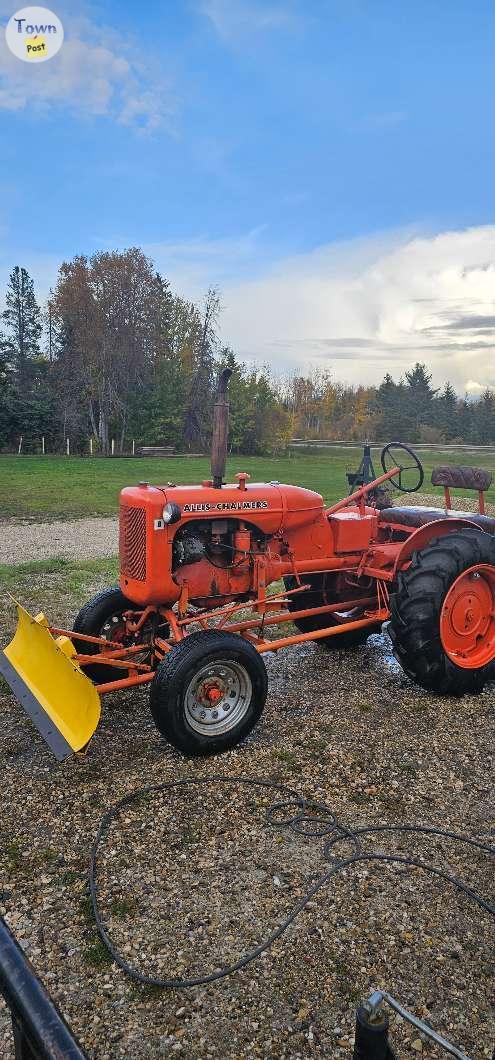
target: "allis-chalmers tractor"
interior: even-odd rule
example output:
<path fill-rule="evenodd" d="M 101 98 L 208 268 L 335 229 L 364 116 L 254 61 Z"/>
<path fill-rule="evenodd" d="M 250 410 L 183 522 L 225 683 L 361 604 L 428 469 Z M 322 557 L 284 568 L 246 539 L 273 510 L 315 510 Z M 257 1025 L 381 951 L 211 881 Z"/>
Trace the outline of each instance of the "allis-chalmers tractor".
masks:
<path fill-rule="evenodd" d="M 482 691 L 495 657 L 495 520 L 485 514 L 484 493 L 491 483 L 491 473 L 472 467 L 436 467 L 431 482 L 444 487 L 445 508 L 379 505 L 385 482 L 407 494 L 420 488 L 424 474 L 417 456 L 401 442 L 387 445 L 380 456 L 384 474 L 328 508 L 319 493 L 291 485 L 250 483 L 248 474 L 238 473 L 236 484 L 223 485 L 228 425 L 227 389 L 230 370 L 223 371 L 214 410 L 212 478 L 194 486 L 140 484 L 122 489 L 120 501 L 120 584 L 100 592 L 81 609 L 71 632 L 50 627 L 42 614 L 32 618 L 20 605 L 17 633 L 0 657 L 0 670 L 59 760 L 87 746 L 100 718 L 100 696 L 149 683 L 152 715 L 160 732 L 181 751 L 195 756 L 231 748 L 252 729 L 262 713 L 267 693 L 267 676 L 263 655 L 306 641 L 319 641 L 329 648 L 342 649 L 360 645 L 386 621 L 396 657 L 407 674 L 425 689 L 454 696 Z M 455 486 L 479 491 L 478 513 L 451 511 L 450 489 Z"/>

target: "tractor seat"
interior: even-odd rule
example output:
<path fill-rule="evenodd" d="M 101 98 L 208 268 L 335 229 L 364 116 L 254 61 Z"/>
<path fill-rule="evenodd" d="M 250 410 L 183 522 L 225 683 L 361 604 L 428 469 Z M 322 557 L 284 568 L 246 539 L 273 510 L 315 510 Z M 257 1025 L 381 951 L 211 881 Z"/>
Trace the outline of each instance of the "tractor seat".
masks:
<path fill-rule="evenodd" d="M 411 506 L 395 506 L 379 510 L 379 523 L 392 524 L 415 528 L 419 528 L 431 522 L 447 518 L 465 518 L 486 532 L 495 535 L 495 518 L 475 512 L 462 512 L 449 509 L 417 507 Z"/>

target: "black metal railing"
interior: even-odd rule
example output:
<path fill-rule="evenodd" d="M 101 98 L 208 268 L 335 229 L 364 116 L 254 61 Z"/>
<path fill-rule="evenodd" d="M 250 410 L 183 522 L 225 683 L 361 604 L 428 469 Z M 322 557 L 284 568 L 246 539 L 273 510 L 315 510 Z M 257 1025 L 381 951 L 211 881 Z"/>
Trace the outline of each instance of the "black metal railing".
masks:
<path fill-rule="evenodd" d="M 384 1006 L 389 1008 L 417 1030 L 424 1040 L 432 1041 L 446 1054 L 459 1060 L 471 1060 L 462 1050 L 408 1010 L 388 992 L 376 989 L 370 996 L 356 1011 L 355 1038 L 353 1060 L 400 1060 L 392 1047 L 389 1035 L 389 1018 Z M 495 1060 L 495 1050 L 491 1059 Z"/>
<path fill-rule="evenodd" d="M 86 1056 L 58 1009 L 38 978 L 31 964 L 4 920 L 0 916 L 0 990 L 11 1012 L 15 1060 L 86 1060 Z"/>

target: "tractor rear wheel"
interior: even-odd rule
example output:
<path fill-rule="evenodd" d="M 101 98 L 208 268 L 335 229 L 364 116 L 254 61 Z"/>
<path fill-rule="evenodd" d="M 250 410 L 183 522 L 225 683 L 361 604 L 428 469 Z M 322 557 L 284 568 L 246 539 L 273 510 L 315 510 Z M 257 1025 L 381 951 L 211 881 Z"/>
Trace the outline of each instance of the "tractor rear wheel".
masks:
<path fill-rule="evenodd" d="M 468 528 L 448 533 L 432 541 L 423 549 L 414 554 L 409 568 L 399 574 L 395 591 L 391 598 L 391 616 L 389 628 L 395 655 L 405 672 L 417 683 L 427 690 L 457 696 L 480 693 L 488 679 L 493 679 L 493 661 L 495 657 L 495 539 L 479 530 Z"/>
<path fill-rule="evenodd" d="M 357 591 L 343 582 L 341 574 L 323 573 L 324 574 L 301 575 L 301 580 L 311 588 L 288 598 L 288 611 L 295 611 L 317 607 L 350 599 L 356 594 L 356 606 L 352 613 L 348 611 L 328 614 L 311 615 L 293 620 L 297 629 L 304 633 L 317 631 L 331 626 L 342 625 L 346 619 L 359 618 L 359 594 L 362 590 Z M 371 633 L 380 632 L 381 622 L 375 626 L 370 626 L 356 629 L 334 636 L 319 638 L 316 642 L 330 649 L 346 649 L 364 644 Z M 297 588 L 296 578 L 289 576 L 284 578 L 285 589 L 290 590 Z M 370 591 L 366 589 L 366 596 L 371 595 Z"/>
<path fill-rule="evenodd" d="M 150 703 L 153 719 L 160 733 L 174 746 L 187 755 L 200 756 L 223 752 L 234 746 L 249 733 L 261 716 L 267 696 L 267 674 L 264 661 L 254 647 L 240 636 L 222 631 L 208 630 L 191 634 L 174 646 L 165 656 L 158 666 L 151 686 Z"/>
<path fill-rule="evenodd" d="M 136 610 L 136 605 L 127 599 L 118 586 L 113 586 L 103 590 L 97 594 L 85 604 L 78 614 L 74 622 L 73 631 L 91 636 L 101 637 L 107 640 L 121 642 L 122 646 L 126 646 L 125 633 L 125 624 L 123 618 L 125 611 Z M 106 665 L 95 665 L 83 666 L 85 674 L 98 684 L 113 681 L 125 676 L 127 671 Z M 79 651 L 89 655 L 97 655 L 101 650 L 100 645 L 75 641 L 76 647 Z"/>

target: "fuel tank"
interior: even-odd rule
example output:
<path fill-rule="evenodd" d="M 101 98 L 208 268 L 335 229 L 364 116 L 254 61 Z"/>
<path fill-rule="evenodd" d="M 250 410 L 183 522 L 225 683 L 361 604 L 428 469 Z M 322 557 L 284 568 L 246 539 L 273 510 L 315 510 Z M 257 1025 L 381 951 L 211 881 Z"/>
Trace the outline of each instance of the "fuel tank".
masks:
<path fill-rule="evenodd" d="M 275 482 L 265 483 L 248 483 L 245 475 L 238 475 L 239 482 L 214 489 L 209 480 L 200 485 L 170 485 L 159 487 L 144 483 L 122 489 L 120 500 L 120 585 L 126 596 L 138 605 L 172 605 L 180 596 L 180 585 L 172 575 L 172 542 L 178 530 L 194 520 L 234 519 L 257 526 L 265 535 L 288 534 L 308 525 L 323 520 L 323 500 L 320 494 L 304 488 Z M 175 522 L 166 522 L 167 514 L 164 510 L 168 504 L 172 506 Z"/>

